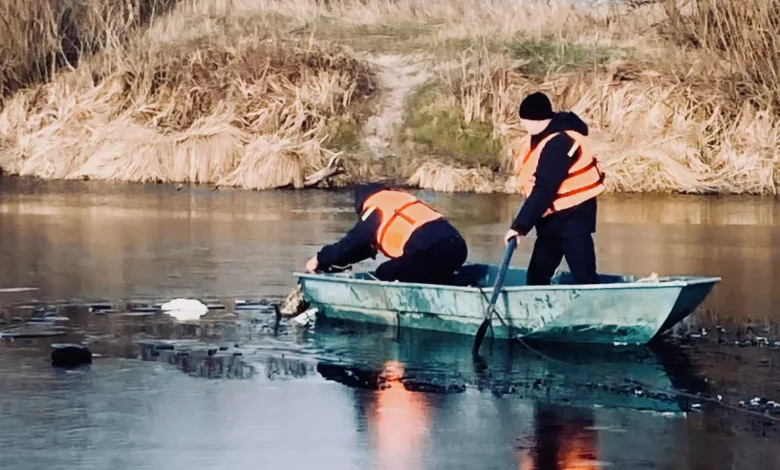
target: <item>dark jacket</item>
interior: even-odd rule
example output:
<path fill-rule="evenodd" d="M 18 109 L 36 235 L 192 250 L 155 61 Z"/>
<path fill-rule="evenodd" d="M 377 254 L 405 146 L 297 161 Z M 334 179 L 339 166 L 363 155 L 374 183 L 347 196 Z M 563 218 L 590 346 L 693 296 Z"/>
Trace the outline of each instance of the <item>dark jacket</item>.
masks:
<path fill-rule="evenodd" d="M 377 253 L 376 234 L 381 222 L 381 216 L 378 211 L 373 211 L 366 220 L 360 219 L 341 240 L 322 248 L 316 256 L 321 269 L 325 269 L 331 266 L 344 266 L 357 263 L 368 258 L 375 258 Z M 459 236 L 458 232 L 446 219 L 442 218 L 424 225 L 414 232 L 404 247 L 404 254 L 412 254 L 416 252 L 425 250 L 440 241 L 455 236 Z M 363 211 L 364 202 L 372 195 L 383 189 L 391 189 L 377 183 L 357 186 L 354 191 L 355 211 L 360 216 Z"/>
<path fill-rule="evenodd" d="M 569 157 L 568 153 L 574 143 L 572 138 L 562 133 L 551 139 L 545 146 L 540 156 L 536 172 L 534 189 L 525 201 L 510 227 L 525 236 L 535 226 L 539 236 L 548 236 L 567 237 L 594 233 L 596 228 L 597 203 L 595 198 L 571 208 L 555 212 L 543 218 L 542 214 L 551 207 L 556 195 L 570 168 L 581 150 L 574 157 Z M 556 113 L 546 129 L 541 133 L 531 137 L 531 148 L 535 148 L 539 142 L 551 134 L 570 130 L 588 136 L 588 127 L 575 113 L 569 112 Z"/>

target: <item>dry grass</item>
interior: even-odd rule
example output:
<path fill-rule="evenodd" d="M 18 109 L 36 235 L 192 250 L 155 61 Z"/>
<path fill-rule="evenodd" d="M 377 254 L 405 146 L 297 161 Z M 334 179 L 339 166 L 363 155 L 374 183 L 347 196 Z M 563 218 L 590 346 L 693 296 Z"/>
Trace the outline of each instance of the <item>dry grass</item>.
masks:
<path fill-rule="evenodd" d="M 169 10 L 176 4 L 178 0 L 4 0 L 0 5 L 0 61 L 4 65 L 0 70 L 0 99 L 24 87 L 50 79 L 58 69 L 78 66 L 80 58 L 85 54 L 116 46 L 137 28 L 148 25 L 153 18 Z"/>
<path fill-rule="evenodd" d="M 715 0 L 696 0 L 687 10 L 667 6 L 667 27 L 676 33 L 683 43 L 688 42 L 707 52 L 716 60 L 722 61 L 720 66 L 729 72 L 729 79 L 720 84 L 737 99 L 748 101 L 758 107 L 772 107 L 776 110 L 780 108 L 780 38 L 780 0 L 749 0 L 744 2 Z"/>
<path fill-rule="evenodd" d="M 407 181 L 411 186 L 443 192 L 461 192 L 492 193 L 498 189 L 493 180 L 493 175 L 490 170 L 482 168 L 461 168 L 436 160 L 430 160 L 420 165 Z"/>
<path fill-rule="evenodd" d="M 512 152 L 520 135 L 515 114 L 520 99 L 537 88 L 551 95 L 558 108 L 576 110 L 591 126 L 593 139 L 612 191 L 662 191 L 776 193 L 779 181 L 780 99 L 778 24 L 780 0 L 698 0 L 679 9 L 671 0 L 634 7 L 626 4 L 595 5 L 564 0 L 519 2 L 455 0 L 229 0 L 11 1 L 0 7 L 5 22 L 0 22 L 0 90 L 5 98 L 0 119 L 0 167 L 11 173 L 52 178 L 97 178 L 130 181 L 192 181 L 260 189 L 288 185 L 302 187 L 304 178 L 341 149 L 358 154 L 367 104 L 381 85 L 382 108 L 371 122 L 381 140 L 361 147 L 384 148 L 404 106 L 407 117 L 395 133 L 414 137 L 415 147 L 391 146 L 384 161 L 349 159 L 347 168 L 360 178 L 376 174 L 411 176 L 408 183 L 440 191 L 511 191 Z M 388 52 L 408 54 L 430 53 L 418 70 L 434 73 L 435 100 L 423 103 L 408 100 L 415 87 L 378 83 L 371 66 L 338 44 L 373 51 L 378 64 Z M 504 165 L 488 170 L 485 163 L 497 159 Z M 426 155 L 437 155 L 436 160 L 419 160 Z"/>
<path fill-rule="evenodd" d="M 780 122 L 776 114 L 747 105 L 730 102 L 727 94 L 713 92 L 711 72 L 688 70 L 686 80 L 673 73 L 653 70 L 649 64 L 638 68 L 628 64 L 613 63 L 588 72 L 558 74 L 553 77 L 528 77 L 500 63 L 483 65 L 489 70 L 481 71 L 475 66 L 469 66 L 458 91 L 464 116 L 493 123 L 495 137 L 504 143 L 507 170 L 513 168 L 511 157 L 521 134 L 516 125 L 515 115 L 518 101 L 533 90 L 541 90 L 549 94 L 558 107 L 576 112 L 590 124 L 592 139 L 611 191 L 643 192 L 658 191 L 741 193 L 775 193 L 780 182 L 777 150 L 780 146 Z"/>
<path fill-rule="evenodd" d="M 606 182 L 610 191 L 724 193 L 776 193 L 780 183 L 780 108 L 778 104 L 780 50 L 775 33 L 779 16 L 771 14 L 780 4 L 778 0 L 757 0 L 747 3 L 715 2 L 704 0 L 687 12 L 666 8 L 667 15 L 657 30 L 663 32 L 673 28 L 679 33 L 674 39 L 695 37 L 699 49 L 672 51 L 677 42 L 653 53 L 646 49 L 644 56 L 600 62 L 588 59 L 578 71 L 574 63 L 563 61 L 541 73 L 528 66 L 536 57 L 512 55 L 510 45 L 497 54 L 485 47 L 473 49 L 460 57 L 460 69 L 454 80 L 450 79 L 452 94 L 462 109 L 461 114 L 466 122 L 475 120 L 492 124 L 494 137 L 503 143 L 506 170 L 513 170 L 512 156 L 521 135 L 516 118 L 517 105 L 522 97 L 535 90 L 547 91 L 559 109 L 574 110 L 589 123 L 596 150 L 607 174 Z M 557 45 L 561 49 L 581 46 L 560 39 Z M 514 183 L 509 179 L 506 188 L 510 189 Z"/>
<path fill-rule="evenodd" d="M 189 181 L 262 189 L 290 184 L 301 187 L 305 174 L 317 170 L 332 154 L 322 146 L 329 120 L 345 117 L 352 103 L 369 97 L 374 87 L 370 70 L 360 62 L 332 48 L 297 47 L 274 40 L 245 39 L 233 46 L 203 43 L 196 49 L 182 47 L 141 53 L 112 70 L 96 84 L 93 80 L 95 70 L 62 75 L 47 85 L 14 95 L 0 115 L 0 131 L 6 140 L 0 151 L 0 166 L 13 173 L 51 178 L 91 178 L 130 181 Z"/>

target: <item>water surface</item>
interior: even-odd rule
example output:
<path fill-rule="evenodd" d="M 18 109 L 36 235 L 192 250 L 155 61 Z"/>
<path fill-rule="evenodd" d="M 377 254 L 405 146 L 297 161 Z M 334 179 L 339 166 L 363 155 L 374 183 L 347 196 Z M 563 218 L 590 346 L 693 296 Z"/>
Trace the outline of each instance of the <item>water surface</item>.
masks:
<path fill-rule="evenodd" d="M 234 299 L 282 299 L 294 285 L 292 274 L 322 245 L 337 239 L 355 221 L 350 192 L 304 191 L 254 192 L 81 182 L 41 182 L 0 179 L 0 288 L 25 286 L 39 289 L 28 293 L 0 293 L 1 320 L 11 329 L 45 313 L 63 315 L 64 337 L 0 339 L 0 446 L 0 468 L 55 468 L 324 468 L 450 469 L 455 468 L 779 468 L 777 424 L 759 416 L 714 405 L 696 394 L 735 404 L 757 398 L 780 401 L 776 302 L 780 300 L 774 270 L 780 256 L 777 203 L 771 198 L 610 196 L 600 205 L 596 244 L 600 271 L 642 275 L 650 273 L 716 275 L 723 277 L 699 313 L 687 322 L 687 333 L 709 334 L 670 340 L 653 349 L 624 353 L 595 350 L 544 350 L 541 355 L 520 346 L 496 345 L 484 364 L 474 364 L 469 357 L 470 339 L 354 326 L 319 324 L 306 330 L 276 323 L 269 305 L 254 311 L 232 311 Z M 420 192 L 422 198 L 440 208 L 462 230 L 469 244 L 471 261 L 499 262 L 503 249 L 501 237 L 521 201 L 504 195 L 454 195 Z M 160 302 L 176 297 L 198 297 L 225 305 L 198 326 L 175 324 L 165 315 L 126 312 L 124 302 Z M 52 368 L 48 362 L 51 342 L 85 340 L 100 357 L 88 368 L 69 371 Z M 140 342 L 172 338 L 230 348 L 214 356 L 147 355 Z M 533 233 L 514 255 L 513 265 L 527 264 L 533 241 Z M 92 312 L 83 304 L 102 300 L 120 306 L 115 313 Z M 768 337 L 768 347 L 753 346 L 756 338 Z"/>

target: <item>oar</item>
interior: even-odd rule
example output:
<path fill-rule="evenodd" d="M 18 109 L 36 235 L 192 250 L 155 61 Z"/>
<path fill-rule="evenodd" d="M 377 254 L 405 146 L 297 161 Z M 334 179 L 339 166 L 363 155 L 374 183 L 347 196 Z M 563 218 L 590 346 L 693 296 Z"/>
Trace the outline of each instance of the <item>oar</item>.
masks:
<path fill-rule="evenodd" d="M 473 348 L 473 356 L 477 356 L 481 345 L 483 341 L 488 328 L 491 324 L 492 316 L 498 296 L 503 285 L 504 278 L 512 255 L 517 243 L 517 237 L 512 237 L 506 247 L 501 266 L 494 285 L 492 296 L 489 303 L 487 311 L 487 316 L 477 331 Z"/>

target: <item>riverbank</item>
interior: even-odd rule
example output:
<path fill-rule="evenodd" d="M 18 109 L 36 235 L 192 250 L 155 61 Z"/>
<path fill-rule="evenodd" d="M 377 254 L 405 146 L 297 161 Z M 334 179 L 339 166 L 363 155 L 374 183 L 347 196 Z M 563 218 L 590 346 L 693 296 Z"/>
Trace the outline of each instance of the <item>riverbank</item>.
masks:
<path fill-rule="evenodd" d="M 190 182 L 263 189 L 283 186 L 304 187 L 311 176 L 329 165 L 343 171 L 321 184 L 338 186 L 373 177 L 393 177 L 414 186 L 441 191 L 514 192 L 511 155 L 521 136 L 515 109 L 524 95 L 537 88 L 549 93 L 557 108 L 574 110 L 588 122 L 611 192 L 776 193 L 780 175 L 776 155 L 780 147 L 779 78 L 773 73 L 780 45 L 767 31 L 777 31 L 779 0 L 752 0 L 745 4 L 703 1 L 683 11 L 670 3 L 594 5 L 560 1 L 511 3 L 497 0 L 476 4 L 463 0 L 347 2 L 288 1 L 136 0 L 113 9 L 108 6 L 55 10 L 45 1 L 8 4 L 11 21 L 0 28 L 8 66 L 0 78 L 3 99 L 0 117 L 0 165 L 5 173 L 53 179 L 98 179 L 140 182 Z M 31 28 L 47 17 L 51 27 Z"/>

